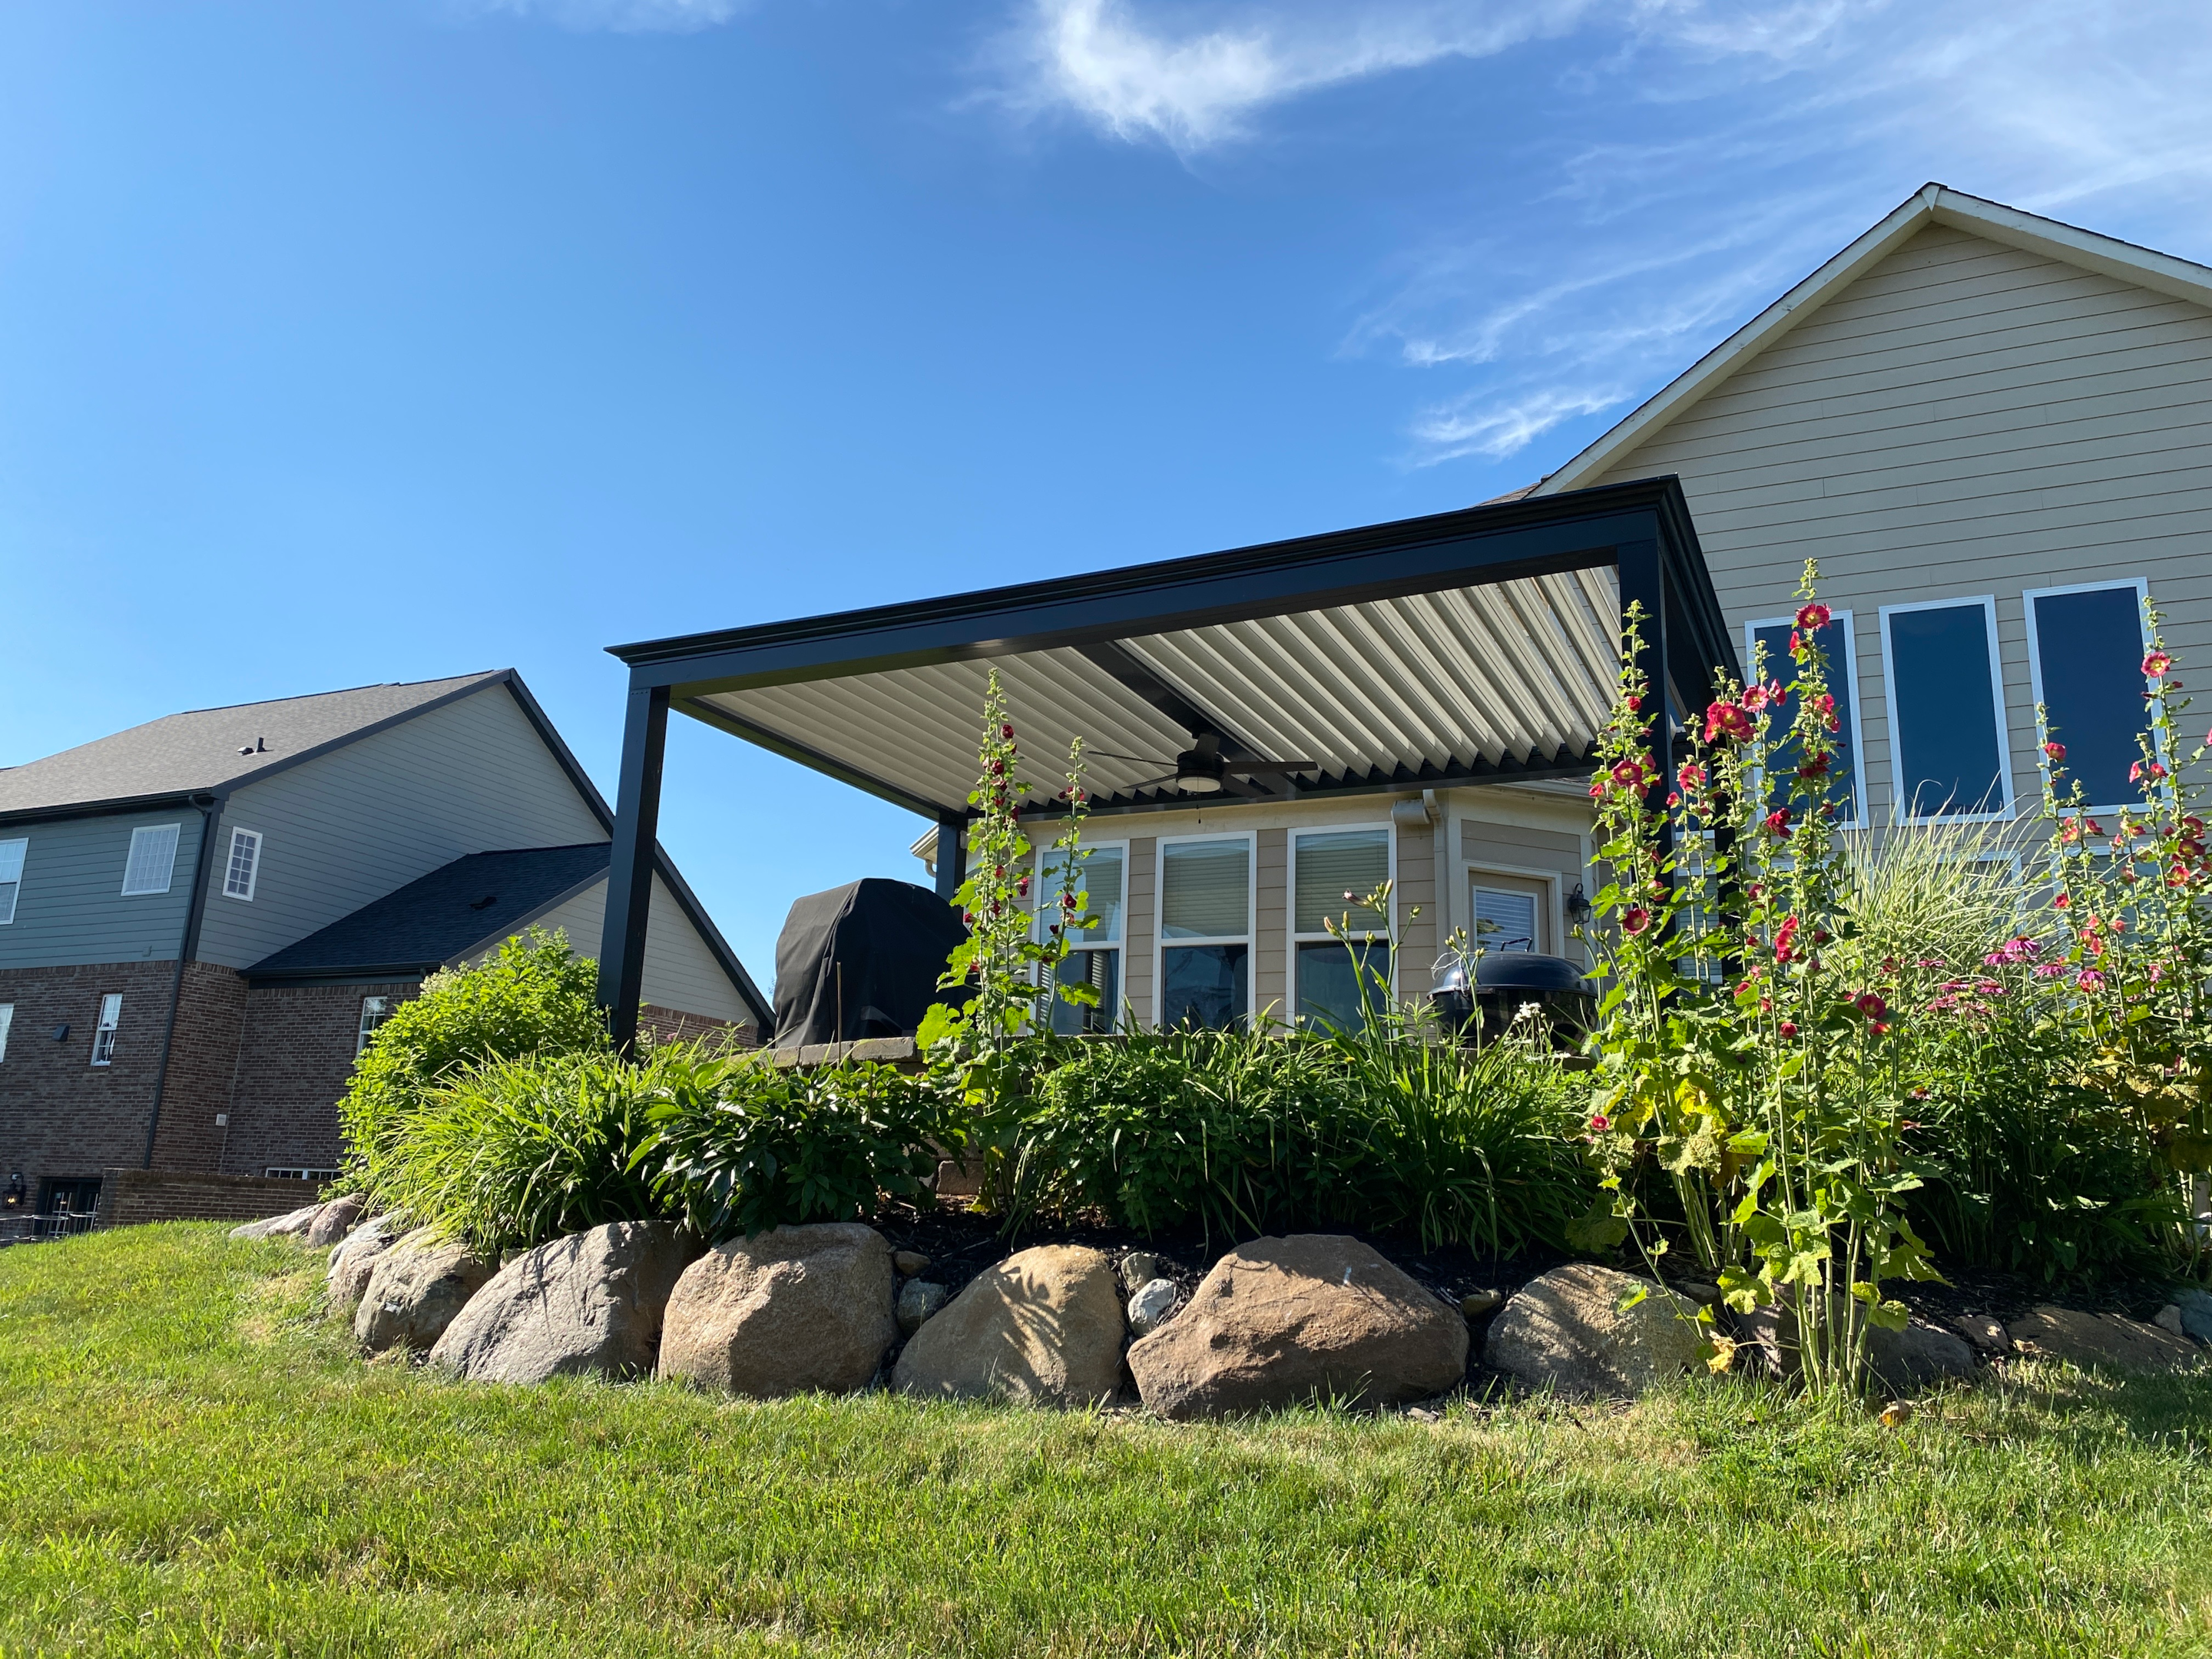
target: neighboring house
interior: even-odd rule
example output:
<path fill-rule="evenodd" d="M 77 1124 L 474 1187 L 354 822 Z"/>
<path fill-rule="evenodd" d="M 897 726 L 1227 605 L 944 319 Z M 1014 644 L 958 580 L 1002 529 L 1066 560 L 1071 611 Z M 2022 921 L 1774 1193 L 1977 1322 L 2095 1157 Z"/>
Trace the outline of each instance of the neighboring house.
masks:
<path fill-rule="evenodd" d="M 1107 917 L 1077 967 L 1137 1022 L 1343 1012 L 1351 977 L 1322 924 L 1385 876 L 1396 883 L 1399 995 L 1424 994 L 1443 939 L 1467 928 L 1489 945 L 1559 952 L 1593 879 L 1586 780 L 1624 594 L 1672 611 L 1664 642 L 1674 708 L 1695 717 L 1704 671 L 1779 659 L 1803 562 L 1817 557 L 1850 757 L 1841 810 L 1860 824 L 2027 817 L 2039 802 L 2038 702 L 2101 807 L 2124 792 L 2142 714 L 2141 595 L 2156 599 L 2171 645 L 2198 676 L 2212 668 L 2212 270 L 1930 185 L 1540 484 L 1457 514 L 980 593 L 616 648 L 633 673 L 625 768 L 649 806 L 652 699 L 938 820 L 915 846 L 948 893 L 963 876 L 962 824 L 986 668 L 1004 679 L 1034 777 L 1079 732 L 1091 750 L 1091 904 Z M 1031 793 L 1027 819 L 1042 844 L 1054 830 L 1049 790 Z"/>
<path fill-rule="evenodd" d="M 175 714 L 0 774 L 0 1171 L 24 1171 L 42 1208 L 88 1208 L 108 1168 L 318 1176 L 340 1158 L 335 1105 L 362 1041 L 434 970 L 479 957 L 532 922 L 564 928 L 581 951 L 596 949 L 605 903 L 611 817 L 605 804 L 512 670 Z M 649 1024 L 763 1027 L 765 1002 L 675 870 L 657 851 L 643 976 Z"/>

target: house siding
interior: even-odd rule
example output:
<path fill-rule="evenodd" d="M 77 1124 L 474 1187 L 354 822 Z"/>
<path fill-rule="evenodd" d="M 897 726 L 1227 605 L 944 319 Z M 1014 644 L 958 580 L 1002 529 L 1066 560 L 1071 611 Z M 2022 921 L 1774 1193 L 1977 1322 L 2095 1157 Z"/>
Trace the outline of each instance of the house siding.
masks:
<path fill-rule="evenodd" d="M 221 868 L 211 880 L 198 953 L 202 960 L 241 969 L 459 857 L 485 850 L 604 842 L 608 835 L 505 684 L 493 682 L 475 693 L 240 790 L 230 799 L 216 830 L 218 864 L 227 856 L 232 827 L 258 830 L 264 837 L 254 896 L 248 902 L 223 895 Z"/>
<path fill-rule="evenodd" d="M 182 804 L 161 810 L 0 825 L 0 840 L 25 839 L 27 843 L 14 920 L 0 927 L 0 969 L 175 960 L 179 951 L 189 909 L 204 819 L 201 811 Z M 125 896 L 121 891 L 134 828 L 170 823 L 180 826 L 168 891 L 162 894 Z"/>
<path fill-rule="evenodd" d="M 718 960 L 665 884 L 655 876 L 648 917 L 647 947 L 641 978 L 644 1002 L 733 1024 L 750 1025 L 755 1020 Z M 597 956 L 602 938 L 606 887 L 603 880 L 540 917 L 537 925 L 565 932 L 572 946 L 582 954 Z"/>
<path fill-rule="evenodd" d="M 1746 621 L 1786 613 L 1802 561 L 1819 559 L 1824 601 L 1852 612 L 1870 814 L 1878 823 L 1891 816 L 1888 705 L 1881 665 L 1881 605 L 1994 594 L 2015 796 L 2033 799 L 2036 732 L 2022 592 L 2025 589 L 2142 577 L 2165 612 L 2168 640 L 2187 663 L 2212 659 L 2212 310 L 1941 225 L 1924 228 L 1714 392 L 1614 462 L 1595 483 L 1679 474 L 1740 650 Z"/>
<path fill-rule="evenodd" d="M 1158 1003 L 1155 981 L 1156 902 L 1158 854 L 1158 837 L 1132 837 L 1129 842 L 1129 862 L 1124 933 L 1124 994 L 1129 1018 L 1140 1025 L 1157 1024 Z"/>
<path fill-rule="evenodd" d="M 1257 832 L 1256 930 L 1254 949 L 1254 1010 L 1259 1018 L 1287 1023 L 1296 1016 L 1289 982 L 1288 829 L 1269 828 Z"/>
<path fill-rule="evenodd" d="M 0 1000 L 15 1010 L 4 1058 L 0 1058 L 0 1180 L 11 1171 L 22 1170 L 33 1191 L 44 1177 L 97 1178 L 109 1166 L 137 1167 L 145 1162 L 156 1076 L 177 969 L 171 961 L 0 969 Z M 112 1065 L 97 1068 L 88 1063 L 102 997 L 112 994 L 123 995 L 122 1014 Z M 66 1041 L 54 1041 L 56 1029 L 69 1026 Z"/>

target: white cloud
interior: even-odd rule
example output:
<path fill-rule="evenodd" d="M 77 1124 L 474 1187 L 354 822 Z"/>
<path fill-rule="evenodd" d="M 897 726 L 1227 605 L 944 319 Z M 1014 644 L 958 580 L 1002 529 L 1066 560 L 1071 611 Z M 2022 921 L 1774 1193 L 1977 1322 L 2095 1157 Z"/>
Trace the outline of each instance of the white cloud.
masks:
<path fill-rule="evenodd" d="M 1420 449 L 1419 461 L 1428 464 L 1477 455 L 1499 460 L 1517 453 L 1538 436 L 1571 418 L 1601 412 L 1624 402 L 1630 393 L 1618 386 L 1575 389 L 1554 386 L 1528 390 L 1515 397 L 1471 393 L 1450 404 L 1426 410 L 1413 424 L 1412 434 Z"/>
<path fill-rule="evenodd" d="M 464 9 L 477 15 L 541 19 L 573 30 L 628 33 L 692 32 L 726 24 L 744 9 L 744 0 L 464 0 Z"/>

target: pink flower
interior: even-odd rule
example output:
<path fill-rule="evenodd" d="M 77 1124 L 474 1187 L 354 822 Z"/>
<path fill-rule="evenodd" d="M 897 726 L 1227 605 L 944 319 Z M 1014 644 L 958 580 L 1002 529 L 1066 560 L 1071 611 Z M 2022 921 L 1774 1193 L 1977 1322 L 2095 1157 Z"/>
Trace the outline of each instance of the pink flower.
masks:
<path fill-rule="evenodd" d="M 1877 993 L 1869 990 L 1861 993 L 1854 1000 L 1854 1005 L 1861 1014 L 1870 1020 L 1879 1020 L 1887 1011 L 1886 1000 Z"/>
<path fill-rule="evenodd" d="M 1642 701 L 1640 696 L 1632 695 L 1626 698 L 1626 706 L 1632 712 L 1640 712 Z"/>
<path fill-rule="evenodd" d="M 2106 975 L 2095 969 L 2085 969 L 2077 973 L 2075 982 L 2080 988 L 2093 993 L 2103 989 L 2106 983 Z"/>
<path fill-rule="evenodd" d="M 2054 978 L 2063 975 L 2067 969 L 2063 962 L 2038 964 L 2033 970 L 2034 976 L 2044 979 Z"/>
<path fill-rule="evenodd" d="M 1642 906 L 1632 907 L 1622 915 L 1621 922 L 1624 931 L 1632 935 L 1640 934 L 1649 927 L 1651 919 L 1650 911 Z"/>
<path fill-rule="evenodd" d="M 1710 705 L 1707 712 L 1705 739 L 1710 744 L 1723 737 L 1738 741 L 1747 740 L 1752 733 L 1751 722 L 1741 707 L 1726 702 L 1716 702 Z"/>
<path fill-rule="evenodd" d="M 1792 958 L 1794 940 L 1799 927 L 1797 918 L 1792 915 L 1784 919 L 1777 932 L 1774 941 L 1774 951 L 1778 962 L 1787 962 Z"/>
<path fill-rule="evenodd" d="M 2162 763 L 2154 761 L 2148 763 L 2138 762 L 2131 766 L 2130 778 L 2130 782 L 2141 781 L 2146 775 L 2155 781 L 2166 776 L 2166 769 Z"/>
<path fill-rule="evenodd" d="M 1670 793 L 1667 798 L 1666 804 L 1670 808 L 1676 808 L 1680 806 L 1682 803 L 1682 796 L 1678 793 Z"/>
<path fill-rule="evenodd" d="M 1018 878 L 1016 884 L 1018 896 L 1025 898 L 1030 892 L 1030 878 L 1026 875 Z"/>
<path fill-rule="evenodd" d="M 1768 702 L 1767 689 L 1764 685 L 1754 684 L 1746 689 L 1742 697 L 1742 704 L 1745 708 L 1755 712 L 1763 709 Z"/>
<path fill-rule="evenodd" d="M 2063 744 L 2054 741 L 2048 741 L 2042 745 L 2044 753 L 2054 763 L 2063 763 L 2066 757 L 2066 750 Z"/>
<path fill-rule="evenodd" d="M 2148 678 L 2162 678 L 2171 671 L 2172 659 L 2169 654 L 2161 650 L 2154 650 L 2142 659 L 2142 672 Z"/>
<path fill-rule="evenodd" d="M 2063 890 L 2056 895 L 2053 901 L 2054 907 L 2062 910 L 2069 908 L 2071 903 L 2070 895 Z"/>
<path fill-rule="evenodd" d="M 1816 602 L 1806 605 L 1796 613 L 1796 624 L 1799 629 L 1810 630 L 1826 626 L 1831 620 L 1831 611 L 1826 605 Z"/>
<path fill-rule="evenodd" d="M 1790 813 L 1787 808 L 1778 808 L 1768 815 L 1764 821 L 1767 830 L 1778 839 L 1789 839 L 1793 833 L 1790 828 Z"/>
<path fill-rule="evenodd" d="M 1594 783 L 1589 787 L 1588 793 L 1589 798 L 1593 799 L 1601 799 L 1604 793 L 1603 786 L 1599 783 Z"/>
<path fill-rule="evenodd" d="M 1592 1114 L 1589 1121 L 1589 1126 L 1592 1133 L 1601 1133 L 1607 1132 L 1612 1126 L 1608 1116 L 1602 1113 Z"/>
<path fill-rule="evenodd" d="M 1693 762 L 1685 763 L 1678 769 L 1678 782 L 1681 789 L 1686 793 L 1706 781 L 1706 773 L 1701 766 Z"/>
<path fill-rule="evenodd" d="M 1799 1028 L 1795 1022 L 1784 1019 L 1779 1025 L 1779 1034 L 1786 1039 L 1795 1038 L 1798 1034 Z"/>
<path fill-rule="evenodd" d="M 1615 784 L 1623 789 L 1631 790 L 1639 787 L 1644 781 L 1643 768 L 1638 761 L 1624 758 L 1611 768 L 1611 775 Z"/>

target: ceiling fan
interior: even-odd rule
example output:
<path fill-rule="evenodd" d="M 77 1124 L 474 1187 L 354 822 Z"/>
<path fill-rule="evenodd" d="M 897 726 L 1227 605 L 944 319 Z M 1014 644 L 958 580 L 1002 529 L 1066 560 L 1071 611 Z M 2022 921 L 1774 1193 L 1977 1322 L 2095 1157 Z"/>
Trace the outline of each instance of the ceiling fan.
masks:
<path fill-rule="evenodd" d="M 1255 776 L 1283 776 L 1319 769 L 1319 763 L 1310 760 L 1267 760 L 1254 757 L 1223 755 L 1219 734 L 1203 731 L 1195 735 L 1193 747 L 1178 754 L 1172 763 L 1159 758 L 1115 754 L 1103 750 L 1088 751 L 1103 757 L 1150 765 L 1173 766 L 1171 770 L 1127 787 L 1134 791 L 1173 783 L 1181 793 L 1196 795 L 1227 792 L 1255 798 L 1264 798 L 1266 793 L 1245 781 Z"/>

